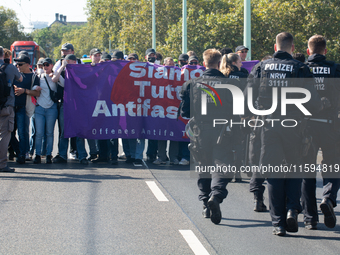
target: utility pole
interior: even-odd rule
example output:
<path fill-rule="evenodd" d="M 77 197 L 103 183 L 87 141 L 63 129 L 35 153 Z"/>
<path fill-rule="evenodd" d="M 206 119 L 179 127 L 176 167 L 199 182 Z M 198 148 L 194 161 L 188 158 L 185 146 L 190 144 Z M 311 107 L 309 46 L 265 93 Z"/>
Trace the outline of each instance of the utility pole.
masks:
<path fill-rule="evenodd" d="M 183 21 L 182 26 L 182 53 L 186 53 L 187 51 L 187 0 L 183 0 L 183 4 L 182 17 Z"/>
<path fill-rule="evenodd" d="M 156 28 L 155 11 L 155 0 L 152 0 L 152 47 L 155 51 L 156 49 Z"/>
<path fill-rule="evenodd" d="M 243 41 L 244 46 L 248 48 L 249 50 L 247 55 L 246 60 L 251 60 L 251 0 L 244 0 L 244 43 Z"/>

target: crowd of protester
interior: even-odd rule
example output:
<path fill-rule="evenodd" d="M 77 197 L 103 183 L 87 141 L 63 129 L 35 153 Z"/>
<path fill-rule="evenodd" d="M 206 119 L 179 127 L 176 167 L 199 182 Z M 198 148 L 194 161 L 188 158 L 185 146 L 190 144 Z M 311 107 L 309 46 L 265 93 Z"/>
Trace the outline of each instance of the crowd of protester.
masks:
<path fill-rule="evenodd" d="M 84 165 L 103 162 L 118 165 L 119 139 L 101 140 L 94 140 L 75 137 L 70 139 L 64 137 L 64 125 L 63 96 L 58 94 L 63 93 L 65 78 L 65 69 L 67 64 L 96 64 L 106 61 L 126 60 L 131 61 L 144 61 L 161 65 L 182 67 L 186 65 L 200 65 L 197 55 L 192 51 L 179 55 L 178 60 L 171 57 L 164 57 L 153 49 L 147 49 L 144 58 L 140 58 L 135 52 L 124 56 L 122 51 L 116 50 L 110 54 L 97 48 L 92 49 L 87 58 L 91 61 L 83 61 L 76 57 L 73 45 L 69 43 L 64 43 L 61 49 L 61 58 L 54 64 L 51 58 L 41 58 L 37 61 L 37 65 L 32 68 L 29 54 L 25 51 L 21 51 L 12 61 L 23 78 L 21 81 L 12 80 L 14 91 L 14 108 L 15 114 L 14 127 L 8 147 L 8 160 L 15 160 L 19 164 L 24 164 L 28 161 L 33 161 L 34 164 L 41 164 L 44 157 L 47 164 L 56 163 L 54 164 L 66 163 L 70 160 L 77 160 Z M 190 153 L 188 147 L 189 142 L 183 142 L 159 140 L 131 139 L 121 139 L 121 144 L 123 148 L 123 154 L 119 156 L 128 164 L 139 166 L 143 165 L 143 159 L 156 165 L 164 165 L 168 162 L 172 165 L 190 165 Z M 7 49 L 3 49 L 4 63 L 10 63 L 11 52 Z M 52 155 L 53 144 L 58 144 L 57 155 Z M 54 137 L 54 131 L 56 123 L 58 127 L 58 137 Z M 145 148 L 147 159 L 143 158 Z M 85 143 L 89 144 L 87 152 Z"/>

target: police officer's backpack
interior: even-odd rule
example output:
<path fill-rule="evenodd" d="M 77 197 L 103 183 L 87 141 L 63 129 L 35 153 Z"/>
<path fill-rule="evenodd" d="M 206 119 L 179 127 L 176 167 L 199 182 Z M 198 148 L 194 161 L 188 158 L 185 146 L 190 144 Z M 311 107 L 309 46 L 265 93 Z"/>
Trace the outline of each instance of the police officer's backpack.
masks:
<path fill-rule="evenodd" d="M 11 87 L 8 86 L 8 82 L 6 78 L 6 75 L 5 70 L 8 65 L 9 64 L 5 63 L 0 67 L 0 109 L 2 109 L 4 107 L 7 100 L 7 98 L 10 94 Z"/>

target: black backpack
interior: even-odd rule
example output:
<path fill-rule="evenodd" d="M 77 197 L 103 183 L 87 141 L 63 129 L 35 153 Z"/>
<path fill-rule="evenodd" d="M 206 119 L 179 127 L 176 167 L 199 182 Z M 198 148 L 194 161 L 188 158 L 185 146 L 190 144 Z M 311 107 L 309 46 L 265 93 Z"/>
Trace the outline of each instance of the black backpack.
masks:
<path fill-rule="evenodd" d="M 7 97 L 10 95 L 11 87 L 8 86 L 8 82 L 6 78 L 6 75 L 5 70 L 8 65 L 9 64 L 5 63 L 1 65 L 0 70 L 0 109 L 2 109 L 7 101 Z"/>

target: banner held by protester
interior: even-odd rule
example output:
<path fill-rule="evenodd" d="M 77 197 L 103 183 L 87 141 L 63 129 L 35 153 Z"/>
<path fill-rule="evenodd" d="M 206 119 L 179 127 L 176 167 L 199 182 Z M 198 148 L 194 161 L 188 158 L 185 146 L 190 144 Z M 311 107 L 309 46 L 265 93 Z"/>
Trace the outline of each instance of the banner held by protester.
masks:
<path fill-rule="evenodd" d="M 79 137 L 91 139 L 130 138 L 143 138 L 160 140 L 188 141 L 184 131 L 187 120 L 180 117 L 177 121 L 177 112 L 180 101 L 179 93 L 182 85 L 186 80 L 201 76 L 203 67 L 189 66 L 182 70 L 176 67 L 154 65 L 144 62 L 115 61 L 102 63 L 95 66 L 87 65 L 67 65 L 67 72 L 65 84 L 64 106 L 65 126 L 65 137 Z"/>

